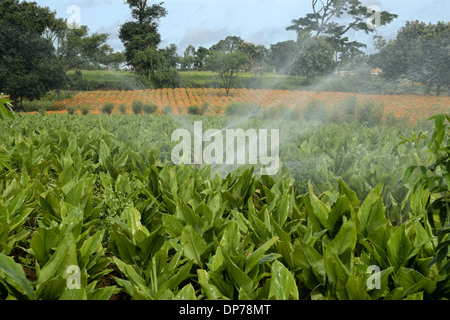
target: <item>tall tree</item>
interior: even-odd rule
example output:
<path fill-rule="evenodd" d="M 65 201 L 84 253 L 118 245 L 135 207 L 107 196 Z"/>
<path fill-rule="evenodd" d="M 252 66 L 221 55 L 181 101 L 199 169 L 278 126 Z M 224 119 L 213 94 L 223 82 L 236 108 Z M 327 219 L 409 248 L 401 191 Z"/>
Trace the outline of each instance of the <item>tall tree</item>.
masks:
<path fill-rule="evenodd" d="M 194 68 L 196 51 L 194 46 L 190 45 L 185 49 L 184 54 L 182 60 L 182 67 L 181 65 L 182 70 L 191 70 Z"/>
<path fill-rule="evenodd" d="M 285 29 L 299 33 L 308 32 L 316 36 L 324 36 L 333 46 L 339 59 L 341 55 L 345 55 L 354 54 L 366 45 L 356 41 L 350 41 L 347 35 L 350 31 L 362 31 L 368 34 L 376 31 L 372 19 L 375 13 L 379 18 L 379 27 L 388 24 L 399 16 L 386 11 L 374 12 L 362 4 L 360 0 L 311 0 L 312 4 L 312 12 L 301 18 L 292 20 L 292 24 Z"/>
<path fill-rule="evenodd" d="M 161 41 L 161 36 L 158 31 L 159 24 L 159 20 L 167 15 L 167 10 L 163 7 L 163 3 L 149 5 L 149 1 L 145 0 L 125 0 L 131 10 L 131 14 L 134 21 L 128 21 L 121 25 L 119 32 L 119 37 L 124 44 L 126 49 L 127 60 L 131 62 L 133 55 L 133 51 L 138 50 L 143 50 L 148 47 L 157 47 Z M 139 40 L 135 41 L 137 37 Z"/>
<path fill-rule="evenodd" d="M 16 0 L 5 0 L 0 3 L 0 91 L 8 93 L 16 106 L 25 98 L 30 100 L 39 99 L 47 92 L 59 87 L 64 81 L 65 75 L 56 58 L 51 41 L 43 37 L 44 32 L 49 29 L 55 28 L 56 20 L 55 13 L 46 8 L 39 7 L 36 3 L 20 2 Z"/>
<path fill-rule="evenodd" d="M 169 66 L 176 69 L 180 63 L 181 61 L 181 59 L 177 52 L 178 49 L 176 45 L 174 44 L 170 44 L 169 47 L 162 49 L 161 50 L 167 62 L 168 66 Z"/>
<path fill-rule="evenodd" d="M 395 39 L 390 41 L 383 46 L 379 53 L 378 60 L 383 70 L 383 77 L 389 80 L 409 79 L 412 83 L 419 82 L 428 86 L 428 93 L 432 86 L 436 86 L 437 90 L 439 96 L 442 86 L 448 86 L 450 82 L 450 69 L 442 66 L 450 65 L 450 23 L 440 22 L 433 24 L 428 24 L 418 21 L 408 21 L 399 31 Z"/>
<path fill-rule="evenodd" d="M 226 91 L 228 97 L 230 90 L 233 86 L 236 78 L 238 74 L 242 69 L 249 61 L 247 55 L 239 51 L 231 52 L 211 51 L 208 60 L 208 68 L 214 72 L 219 76 Z"/>
<path fill-rule="evenodd" d="M 207 58 L 209 54 L 209 50 L 207 48 L 200 46 L 195 53 L 195 57 L 194 68 L 200 70 L 202 70 L 204 67 L 206 63 L 206 58 Z"/>
<path fill-rule="evenodd" d="M 63 20 L 62 25 L 56 33 L 47 35 L 51 39 L 52 39 L 55 46 L 57 56 L 60 62 L 61 66 L 66 72 L 75 69 L 88 65 L 98 65 L 105 64 L 108 60 L 108 56 L 113 53 L 113 49 L 106 43 L 109 37 L 107 33 L 99 34 L 95 33 L 89 36 L 89 31 L 87 26 L 81 26 L 78 28 L 68 28 Z"/>
<path fill-rule="evenodd" d="M 161 42 L 161 36 L 158 31 L 159 19 L 166 16 L 167 12 L 162 3 L 150 5 L 149 1 L 145 0 L 125 0 L 130 7 L 133 20 L 125 23 L 120 27 L 119 36 L 125 47 L 125 54 L 128 64 L 133 66 L 144 81 L 146 85 L 150 84 L 155 87 L 173 87 L 178 85 L 178 78 L 176 75 L 176 69 L 168 62 L 164 53 L 157 48 Z"/>
<path fill-rule="evenodd" d="M 276 72 L 280 74 L 290 74 L 292 73 L 300 53 L 300 49 L 299 44 L 295 41 L 290 40 L 288 41 L 279 42 L 270 46 L 268 58 L 269 64 L 274 67 Z"/>
<path fill-rule="evenodd" d="M 248 42 L 244 42 L 239 45 L 238 50 L 242 52 L 247 55 L 249 60 L 248 71 L 253 72 L 256 76 L 258 72 L 261 72 L 265 65 L 268 54 L 268 50 L 262 45 L 257 45 Z"/>
<path fill-rule="evenodd" d="M 311 37 L 309 34 L 304 34 L 300 40 L 299 39 L 300 52 L 296 61 L 295 70 L 307 77 L 307 82 L 309 83 L 319 75 L 328 73 L 333 70 L 335 65 L 334 56 L 334 48 L 324 37 L 316 36 Z"/>
<path fill-rule="evenodd" d="M 216 44 L 211 47 L 210 50 L 215 51 L 226 53 L 232 53 L 238 51 L 240 46 L 244 43 L 243 39 L 237 36 L 229 36 L 222 40 L 221 40 Z"/>

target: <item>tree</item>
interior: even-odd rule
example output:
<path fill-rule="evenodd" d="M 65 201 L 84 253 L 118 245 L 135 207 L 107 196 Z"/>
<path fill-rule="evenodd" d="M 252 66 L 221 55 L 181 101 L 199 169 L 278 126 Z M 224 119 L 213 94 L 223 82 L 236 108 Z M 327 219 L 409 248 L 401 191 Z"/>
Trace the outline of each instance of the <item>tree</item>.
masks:
<path fill-rule="evenodd" d="M 244 43 L 244 40 L 237 36 L 229 36 L 222 40 L 221 40 L 210 48 L 211 51 L 217 51 L 225 53 L 232 53 L 238 51 L 240 46 Z"/>
<path fill-rule="evenodd" d="M 110 52 L 112 53 L 107 54 L 103 61 L 102 61 L 105 66 L 114 70 L 118 70 L 120 69 L 120 65 L 124 64 L 126 60 L 125 55 L 123 52 Z"/>
<path fill-rule="evenodd" d="M 309 83 L 316 78 L 317 75 L 327 73 L 333 70 L 335 65 L 334 56 L 334 49 L 330 43 L 323 37 L 318 36 L 310 37 L 306 35 L 300 42 L 301 49 L 296 64 L 296 69 L 303 75 L 307 77 L 307 82 Z"/>
<path fill-rule="evenodd" d="M 161 41 L 161 37 L 158 31 L 158 21 L 167 15 L 167 10 L 163 7 L 163 3 L 149 5 L 147 0 L 126 0 L 126 2 L 132 10 L 132 18 L 136 21 L 128 21 L 121 26 L 119 32 L 119 37 L 124 44 L 126 49 L 127 60 L 131 61 L 135 51 L 143 50 L 148 47 L 157 47 Z M 134 41 L 136 37 L 140 37 L 138 42 Z"/>
<path fill-rule="evenodd" d="M 442 67 L 450 64 L 450 56 L 449 52 L 450 42 L 450 23 L 439 22 L 436 24 L 428 24 L 418 21 L 408 21 L 399 31 L 395 39 L 388 42 L 381 47 L 377 60 L 383 69 L 383 77 L 388 80 L 396 81 L 402 78 L 410 80 L 412 83 L 418 82 L 428 86 L 428 94 L 432 86 L 436 86 L 437 90 L 437 95 L 440 95 L 441 87 L 448 86 L 450 79 L 450 72 L 448 68 Z"/>
<path fill-rule="evenodd" d="M 9 93 L 15 107 L 20 106 L 24 98 L 31 100 L 39 99 L 50 90 L 60 87 L 64 83 L 65 75 L 56 58 L 51 41 L 43 37 L 44 32 L 55 27 L 56 23 L 55 13 L 46 8 L 40 7 L 35 3 L 20 2 L 16 0 L 5 0 L 0 3 L 0 91 Z"/>
<path fill-rule="evenodd" d="M 171 48 L 163 50 L 158 50 L 158 46 L 161 41 L 161 36 L 158 31 L 158 23 L 159 19 L 166 16 L 167 12 L 162 3 L 149 5 L 149 1 L 145 0 L 127 0 L 126 2 L 132 10 L 132 17 L 135 21 L 128 21 L 121 26 L 119 32 L 119 36 L 125 47 L 125 54 L 128 64 L 134 67 L 146 85 L 151 85 L 157 88 L 164 87 L 172 87 L 177 86 L 179 81 L 173 61 L 167 61 L 167 57 L 171 58 Z"/>
<path fill-rule="evenodd" d="M 195 56 L 196 54 L 195 46 L 190 45 L 185 49 L 184 54 L 182 60 L 181 66 L 182 70 L 186 71 L 187 70 L 193 70 L 196 58 Z"/>
<path fill-rule="evenodd" d="M 109 36 L 107 33 L 99 34 L 95 33 L 89 36 L 88 27 L 86 26 L 81 26 L 78 28 L 71 29 L 67 27 L 65 22 L 63 22 L 63 27 L 58 30 L 53 37 L 50 35 L 51 39 L 55 39 L 53 42 L 56 48 L 56 54 L 59 60 L 60 65 L 66 72 L 70 70 L 81 68 L 87 65 L 104 65 L 108 62 L 113 50 L 107 43 Z"/>
<path fill-rule="evenodd" d="M 276 72 L 280 74 L 292 74 L 293 70 L 299 56 L 300 48 L 297 42 L 290 40 L 288 41 L 279 42 L 270 46 L 268 58 L 269 64 L 274 67 Z"/>
<path fill-rule="evenodd" d="M 208 68 L 217 74 L 220 78 L 226 90 L 227 97 L 234 83 L 235 79 L 244 66 L 249 62 L 247 55 L 239 51 L 231 52 L 211 51 L 208 62 Z"/>
<path fill-rule="evenodd" d="M 170 46 L 166 48 L 161 50 L 161 51 L 165 58 L 167 62 L 167 65 L 171 67 L 176 69 L 180 63 L 181 61 L 181 59 L 177 52 L 177 46 L 174 44 L 170 44 Z"/>
<path fill-rule="evenodd" d="M 204 67 L 206 63 L 206 60 L 209 54 L 209 50 L 207 48 L 200 46 L 197 50 L 195 54 L 195 58 L 194 67 L 195 69 L 202 70 Z"/>
<path fill-rule="evenodd" d="M 339 59 L 341 55 L 350 55 L 362 51 L 359 49 L 366 46 L 358 41 L 350 41 L 346 34 L 351 31 L 362 31 L 368 34 L 376 31 L 372 22 L 374 11 L 363 5 L 360 0 L 312 0 L 312 13 L 308 13 L 305 17 L 292 20 L 292 24 L 285 29 L 300 33 L 308 32 L 313 35 L 323 37 L 332 44 Z M 378 22 L 380 27 L 388 24 L 398 17 L 396 14 L 392 14 L 386 11 L 374 13 L 380 17 Z"/>
<path fill-rule="evenodd" d="M 435 24 L 429 24 L 424 27 L 424 32 L 416 41 L 418 42 L 417 46 L 421 49 L 422 55 L 422 61 L 417 55 L 413 61 L 420 63 L 423 62 L 423 67 L 416 71 L 416 78 L 420 79 L 420 83 L 428 85 L 428 92 L 432 86 L 436 86 L 436 95 L 440 96 L 442 87 L 450 85 L 450 70 L 448 67 L 450 64 L 450 22 L 438 22 Z"/>
<path fill-rule="evenodd" d="M 141 77 L 141 81 L 144 85 L 157 88 L 170 87 L 175 87 L 179 85 L 180 81 L 178 73 L 175 68 L 168 65 L 167 60 L 161 51 L 151 47 L 146 48 L 146 49 L 136 52 L 133 57 L 132 64 L 136 69 Z"/>
<path fill-rule="evenodd" d="M 263 68 L 267 59 L 268 51 L 263 45 L 256 45 L 252 43 L 247 42 L 243 42 L 238 46 L 238 50 L 243 53 L 246 54 L 249 60 L 248 70 L 254 73 L 256 78 L 257 73 L 260 72 Z"/>

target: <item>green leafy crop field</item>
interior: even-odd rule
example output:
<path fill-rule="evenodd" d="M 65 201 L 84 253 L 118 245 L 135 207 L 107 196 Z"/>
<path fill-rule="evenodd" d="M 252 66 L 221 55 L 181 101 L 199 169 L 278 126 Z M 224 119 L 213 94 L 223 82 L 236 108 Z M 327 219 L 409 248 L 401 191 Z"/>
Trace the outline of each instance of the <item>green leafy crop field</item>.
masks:
<path fill-rule="evenodd" d="M 261 176 L 251 167 L 232 168 L 227 173 L 217 173 L 208 166 L 175 166 L 169 161 L 173 143 L 169 134 L 182 125 L 202 118 L 205 128 L 224 127 L 239 120 L 231 117 L 135 115 L 23 115 L 2 119 L 0 135 L 0 299 L 152 300 L 173 299 L 206 300 L 219 299 L 284 300 L 293 299 L 388 300 L 411 299 L 448 299 L 450 292 L 448 273 L 448 128 L 445 116 L 436 116 L 434 129 L 431 121 L 411 127 L 386 125 L 366 126 L 352 122 L 339 124 L 284 120 L 280 134 L 282 142 L 280 153 L 283 168 L 277 176 Z M 250 119 L 245 125 L 252 129 L 274 126 L 270 119 Z"/>

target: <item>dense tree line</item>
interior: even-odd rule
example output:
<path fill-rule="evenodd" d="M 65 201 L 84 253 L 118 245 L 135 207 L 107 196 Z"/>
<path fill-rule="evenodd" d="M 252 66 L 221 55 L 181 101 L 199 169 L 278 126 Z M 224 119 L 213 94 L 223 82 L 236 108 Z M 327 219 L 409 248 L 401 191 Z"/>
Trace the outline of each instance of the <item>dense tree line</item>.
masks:
<path fill-rule="evenodd" d="M 111 47 L 106 44 L 109 34 L 98 34 L 88 35 L 88 26 L 79 26 L 79 28 L 71 28 L 67 21 L 56 17 L 56 13 L 47 8 L 40 7 L 36 3 L 16 0 L 1 0 L 0 5 L 0 92 L 8 93 L 13 101 L 16 107 L 20 107 L 22 100 L 27 99 L 31 100 L 38 99 L 51 90 L 60 90 L 69 87 L 71 80 L 67 73 L 71 69 L 95 65 L 107 66 L 119 63 L 124 59 L 120 53 L 114 53 Z"/>
<path fill-rule="evenodd" d="M 376 65 L 383 68 L 383 77 L 387 80 L 396 82 L 400 79 L 406 79 L 410 81 L 412 85 L 419 83 L 427 86 L 429 94 L 432 87 L 436 87 L 437 95 L 439 96 L 443 87 L 448 87 L 450 83 L 450 70 L 448 67 L 450 63 L 450 23 L 441 22 L 427 24 L 419 21 L 408 21 L 405 26 L 400 29 L 395 39 L 388 41 L 378 37 L 377 46 L 380 51 L 369 58 L 369 63 L 374 66 Z"/>
<path fill-rule="evenodd" d="M 24 99 L 38 99 L 50 90 L 64 90 L 78 79 L 68 76 L 68 71 L 91 68 L 118 68 L 122 65 L 128 65 L 137 73 L 142 84 L 151 88 L 176 87 L 181 85 L 178 71 L 201 70 L 213 71 L 227 92 L 233 85 L 235 77 L 241 72 L 254 73 L 255 80 L 263 71 L 289 75 L 304 76 L 309 84 L 318 76 L 329 74 L 337 70 L 362 68 L 367 73 L 370 68 L 382 67 L 384 80 L 396 82 L 404 79 L 431 87 L 436 86 L 438 96 L 443 87 L 448 87 L 450 77 L 448 68 L 442 67 L 450 64 L 449 55 L 450 38 L 449 23 L 426 24 L 418 21 L 407 22 L 395 39 L 387 41 L 376 35 L 371 19 L 377 14 L 379 27 L 390 24 L 398 15 L 387 12 L 373 12 L 363 5 L 360 0 L 311 0 L 312 12 L 292 21 L 286 30 L 295 32 L 297 40 L 278 42 L 267 47 L 248 42 L 237 36 L 228 36 L 209 48 L 188 46 L 181 56 L 175 43 L 166 48 L 160 48 L 162 37 L 158 29 L 160 20 L 168 14 L 162 3 L 151 4 L 146 0 L 126 0 L 133 18 L 120 26 L 119 36 L 125 48 L 124 52 L 115 52 L 107 43 L 109 34 L 90 34 L 87 26 L 70 27 L 65 19 L 56 18 L 56 13 L 47 8 L 39 7 L 36 3 L 16 0 L 1 0 L 0 8 L 0 92 L 9 93 L 16 106 Z M 349 39 L 348 33 L 352 31 L 375 35 L 378 53 L 368 56 L 361 50 L 367 45 Z"/>

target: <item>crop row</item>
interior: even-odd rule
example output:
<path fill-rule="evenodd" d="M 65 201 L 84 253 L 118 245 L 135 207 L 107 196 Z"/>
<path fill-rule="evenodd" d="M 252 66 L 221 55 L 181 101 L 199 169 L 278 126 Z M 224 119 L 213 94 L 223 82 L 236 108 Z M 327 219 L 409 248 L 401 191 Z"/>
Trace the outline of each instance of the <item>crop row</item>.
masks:
<path fill-rule="evenodd" d="M 396 96 L 380 95 L 374 96 L 335 92 L 324 92 L 302 91 L 242 89 L 232 89 L 228 97 L 224 89 L 177 88 L 173 89 L 142 90 L 132 91 L 104 91 L 82 92 L 73 97 L 54 104 L 53 109 L 66 109 L 70 107 L 80 110 L 85 107 L 89 108 L 91 114 L 101 113 L 101 109 L 105 103 L 113 103 L 115 107 L 113 113 L 120 113 L 121 104 L 125 113 L 132 113 L 132 105 L 134 101 L 155 105 L 160 108 L 160 114 L 166 108 L 170 108 L 170 113 L 175 115 L 187 114 L 189 106 L 200 106 L 207 105 L 206 115 L 223 115 L 230 104 L 253 105 L 264 107 L 274 107 L 282 105 L 291 108 L 303 109 L 312 103 L 330 109 L 339 104 L 343 106 L 349 103 L 349 99 L 353 104 L 363 104 L 369 101 L 381 106 L 384 113 L 392 115 L 399 119 L 403 118 L 415 123 L 437 113 L 447 113 L 450 106 L 450 97 L 416 96 Z"/>

